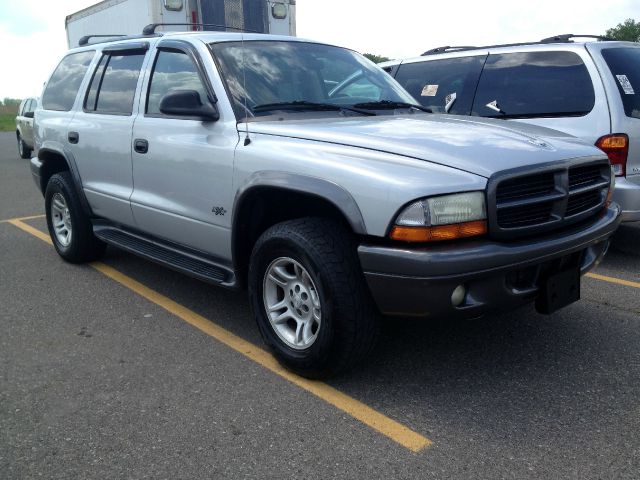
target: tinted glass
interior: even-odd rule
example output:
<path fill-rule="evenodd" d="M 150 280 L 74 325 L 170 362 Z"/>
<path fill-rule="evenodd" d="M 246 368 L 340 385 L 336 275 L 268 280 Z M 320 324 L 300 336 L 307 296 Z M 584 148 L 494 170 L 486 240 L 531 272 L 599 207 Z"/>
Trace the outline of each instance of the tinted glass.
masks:
<path fill-rule="evenodd" d="M 572 52 L 524 52 L 520 53 L 500 54 L 489 55 L 482 73 L 473 107 L 473 114 L 488 117 L 523 118 L 585 115 L 591 111 L 595 102 L 595 97 L 592 83 L 586 67 L 579 56 Z"/>
<path fill-rule="evenodd" d="M 486 55 L 479 56 L 445 59 L 403 64 L 399 68 L 396 75 L 396 80 L 417 100 L 424 106 L 429 108 L 435 113 L 447 113 L 465 115 L 470 114 L 477 83 Z"/>
<path fill-rule="evenodd" d="M 35 109 L 37 105 L 37 103 L 35 99 L 29 99 L 26 104 L 24 111 L 24 113 L 29 113 L 34 112 Z"/>
<path fill-rule="evenodd" d="M 200 95 L 201 100 L 204 104 L 207 100 L 207 92 L 202 82 L 197 69 L 190 57 L 185 53 L 174 51 L 160 51 L 157 57 L 153 72 L 149 89 L 146 112 L 151 115 L 161 115 L 159 107 L 162 98 L 168 93 L 177 90 L 196 90 Z"/>
<path fill-rule="evenodd" d="M 619 90 L 624 107 L 626 115 L 630 117 L 640 118 L 640 48 L 611 48 L 602 50 L 602 54 L 613 76 Z"/>
<path fill-rule="evenodd" d="M 94 51 L 86 51 L 68 55 L 60 63 L 49 80 L 43 94 L 42 101 L 43 108 L 49 110 L 64 111 L 68 111 L 72 108 L 81 83 L 94 55 Z"/>
<path fill-rule="evenodd" d="M 94 72 L 90 85 L 84 107 L 88 111 L 95 111 L 97 107 L 98 90 L 101 82 L 100 81 L 103 77 L 104 73 L 104 69 L 108 61 L 109 57 L 108 55 L 103 55 Z"/>
<path fill-rule="evenodd" d="M 288 41 L 250 41 L 243 44 L 239 42 L 216 43 L 211 46 L 221 68 L 223 77 L 234 101 L 234 108 L 239 118 L 245 118 L 243 105 L 246 101 L 250 116 L 271 115 L 272 111 L 261 113 L 252 111 L 256 106 L 287 102 L 303 102 L 328 103 L 347 107 L 373 100 L 370 95 L 376 91 L 375 100 L 385 100 L 415 104 L 414 100 L 386 73 L 358 54 L 349 50 L 320 44 Z M 358 82 L 345 91 L 349 82 Z M 341 112 L 325 112 L 338 116 Z"/>
<path fill-rule="evenodd" d="M 106 114 L 128 115 L 132 114 L 134 96 L 142 64 L 145 54 L 141 53 L 122 55 L 109 55 L 103 67 L 97 70 L 92 80 L 85 106 L 86 110 Z"/>

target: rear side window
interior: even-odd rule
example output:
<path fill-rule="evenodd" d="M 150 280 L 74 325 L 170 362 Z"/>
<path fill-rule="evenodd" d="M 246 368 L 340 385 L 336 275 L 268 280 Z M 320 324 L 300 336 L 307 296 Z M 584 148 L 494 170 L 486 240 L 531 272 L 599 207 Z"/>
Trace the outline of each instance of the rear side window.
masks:
<path fill-rule="evenodd" d="M 48 82 L 42 98 L 42 105 L 45 110 L 65 111 L 71 111 L 81 83 L 95 54 L 95 51 L 85 51 L 68 55 L 63 59 L 54 72 Z"/>
<path fill-rule="evenodd" d="M 417 63 L 401 64 L 396 75 L 396 80 L 419 102 L 424 106 L 429 108 L 435 113 L 447 113 L 463 115 L 470 114 L 477 82 L 487 55 L 426 61 Z"/>
<path fill-rule="evenodd" d="M 188 55 L 179 51 L 163 51 L 159 52 L 155 64 L 151 79 L 147 102 L 146 113 L 151 116 L 162 115 L 159 108 L 162 98 L 167 94 L 173 91 L 180 90 L 195 90 L 199 93 L 202 104 L 207 103 L 207 91 L 200 77 L 196 66 Z"/>
<path fill-rule="evenodd" d="M 94 73 L 85 102 L 84 111 L 104 114 L 123 115 L 132 115 L 134 97 L 145 53 L 136 51 L 135 53 L 127 54 L 120 53 L 103 55 Z"/>
<path fill-rule="evenodd" d="M 580 56 L 574 52 L 526 52 L 489 55 L 480 79 L 473 107 L 473 114 L 485 117 L 522 118 L 572 116 L 586 115 L 592 110 L 595 103 L 595 96 L 591 78 Z"/>
<path fill-rule="evenodd" d="M 602 50 L 603 57 L 613 75 L 622 99 L 626 115 L 635 118 L 640 118 L 640 48 L 611 48 Z"/>

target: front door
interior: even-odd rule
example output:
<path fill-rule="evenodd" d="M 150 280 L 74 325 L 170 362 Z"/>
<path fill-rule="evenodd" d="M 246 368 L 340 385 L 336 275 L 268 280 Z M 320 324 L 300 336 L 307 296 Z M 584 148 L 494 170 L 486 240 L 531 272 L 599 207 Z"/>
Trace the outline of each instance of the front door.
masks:
<path fill-rule="evenodd" d="M 235 120 L 203 121 L 186 117 L 170 117 L 160 112 L 160 101 L 166 94 L 176 90 L 194 90 L 199 93 L 202 102 L 212 101 L 215 97 L 195 49 L 187 43 L 170 40 L 160 43 L 155 54 L 154 64 L 143 89 L 149 93 L 133 128 L 133 142 L 147 147 L 134 149 L 133 160 L 134 191 L 131 197 L 131 204 L 138 227 L 143 231 L 173 242 L 208 254 L 223 260 L 230 260 L 230 221 L 232 198 L 233 155 L 238 139 Z"/>

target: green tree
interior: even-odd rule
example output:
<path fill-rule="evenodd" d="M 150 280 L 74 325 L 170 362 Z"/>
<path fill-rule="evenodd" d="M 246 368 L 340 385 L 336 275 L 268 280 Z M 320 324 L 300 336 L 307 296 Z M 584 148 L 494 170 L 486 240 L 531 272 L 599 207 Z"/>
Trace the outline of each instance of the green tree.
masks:
<path fill-rule="evenodd" d="M 373 54 L 368 53 L 364 53 L 363 55 L 370 60 L 375 63 L 379 63 L 384 62 L 390 60 L 388 57 L 381 56 Z"/>
<path fill-rule="evenodd" d="M 607 30 L 605 36 L 617 40 L 637 42 L 640 42 L 640 21 L 637 22 L 630 18 L 614 27 Z"/>
<path fill-rule="evenodd" d="M 19 106 L 22 100 L 6 97 L 4 99 L 3 105 L 6 106 Z"/>

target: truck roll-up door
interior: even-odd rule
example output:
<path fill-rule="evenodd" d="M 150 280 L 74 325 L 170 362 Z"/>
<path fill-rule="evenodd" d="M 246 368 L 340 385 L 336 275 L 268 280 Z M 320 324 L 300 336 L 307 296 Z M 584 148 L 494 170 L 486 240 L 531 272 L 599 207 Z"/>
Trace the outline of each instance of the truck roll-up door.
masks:
<path fill-rule="evenodd" d="M 267 12 L 267 4 L 266 0 L 226 0 L 223 2 L 208 0 L 201 0 L 202 22 L 206 24 L 213 24 L 263 33 L 268 33 Z M 209 27 L 206 30 L 223 30 L 225 29 Z"/>

